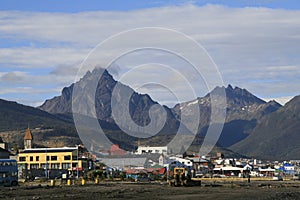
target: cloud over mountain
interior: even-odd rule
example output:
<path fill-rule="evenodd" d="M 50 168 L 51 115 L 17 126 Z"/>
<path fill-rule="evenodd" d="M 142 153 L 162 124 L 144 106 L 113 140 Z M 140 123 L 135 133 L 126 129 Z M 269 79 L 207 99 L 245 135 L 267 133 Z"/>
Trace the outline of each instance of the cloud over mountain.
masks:
<path fill-rule="evenodd" d="M 20 12 L 21 11 L 10 12 L 4 11 L 0 12 L 0 39 L 3 46 L 0 50 L 0 65 L 6 69 L 1 71 L 1 78 L 13 75 L 8 73 L 23 72 L 22 84 L 35 89 L 38 94 L 40 88 L 33 83 L 37 82 L 45 88 L 63 88 L 64 85 L 74 82 L 74 76 L 62 76 L 58 78 L 52 72 L 58 72 L 57 68 L 79 65 L 88 54 L 98 43 L 115 34 L 128 29 L 151 26 L 168 28 L 183 32 L 203 45 L 218 66 L 225 83 L 230 83 L 249 89 L 264 98 L 283 98 L 299 94 L 300 60 L 298 55 L 300 39 L 298 35 L 300 28 L 299 23 L 300 11 L 262 8 L 233 8 L 216 5 L 208 5 L 201 7 L 190 5 L 179 5 L 129 11 L 125 12 L 117 11 L 102 11 L 70 13 Z M 28 101 L 28 97 L 22 97 L 15 93 L 8 93 L 1 96 L 10 99 L 24 99 L 20 102 Z M 57 90 L 48 94 L 40 93 L 40 98 L 34 98 L 35 102 L 58 94 Z M 0 83 L 0 91 L 9 88 L 16 87 Z M 175 42 L 162 37 L 162 42 L 169 42 L 178 46 Z M 122 68 L 128 71 L 133 66 L 125 66 L 119 63 Z M 169 102 L 165 95 L 157 101 Z M 114 48 L 107 49 L 108 54 L 114 54 Z M 143 82 L 140 78 L 136 76 L 136 82 Z M 101 64 L 101 60 L 92 64 Z M 182 44 L 182 49 L 189 48 Z M 134 38 L 139 41 L 145 38 Z M 156 93 L 152 89 L 150 93 Z M 70 75 L 75 71 L 70 71 Z M 144 59 L 140 57 L 136 59 Z"/>

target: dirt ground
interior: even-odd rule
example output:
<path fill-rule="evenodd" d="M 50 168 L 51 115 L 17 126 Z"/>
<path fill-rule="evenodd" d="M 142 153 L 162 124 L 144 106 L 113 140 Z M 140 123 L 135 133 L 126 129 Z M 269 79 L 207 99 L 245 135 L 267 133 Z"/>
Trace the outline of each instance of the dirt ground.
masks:
<path fill-rule="evenodd" d="M 237 199 L 256 199 L 271 200 L 276 199 L 285 200 L 296 200 L 300 199 L 300 181 L 280 182 L 271 181 L 269 182 L 252 182 L 251 184 L 240 182 L 242 183 L 222 183 L 202 182 L 202 186 L 186 187 L 171 187 L 164 183 L 132 183 L 120 182 L 100 183 L 98 186 L 92 183 L 88 183 L 84 186 L 78 185 L 73 185 L 69 186 L 65 185 L 60 185 L 51 187 L 46 183 L 42 184 L 38 183 L 34 183 L 20 184 L 20 186 L 14 187 L 0 187 L 0 199 L 18 199 L 23 200 L 28 199 L 70 199 L 74 200 L 79 199 L 129 199 L 142 199 L 146 200 L 165 199 L 190 199 L 194 200 L 199 199 L 204 199 L 208 200 L 212 199 L 216 200 Z"/>

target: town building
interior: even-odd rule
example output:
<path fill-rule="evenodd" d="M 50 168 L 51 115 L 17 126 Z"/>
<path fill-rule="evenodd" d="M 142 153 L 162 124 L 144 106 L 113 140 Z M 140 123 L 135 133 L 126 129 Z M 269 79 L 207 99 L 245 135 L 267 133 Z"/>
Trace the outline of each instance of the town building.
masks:
<path fill-rule="evenodd" d="M 48 170 L 52 169 L 81 170 L 85 167 L 82 161 L 78 157 L 78 148 L 76 147 L 64 147 L 62 148 L 37 148 L 25 149 L 20 151 L 18 157 L 18 164 L 21 165 L 25 165 L 28 170 L 33 169 L 48 169 Z"/>
<path fill-rule="evenodd" d="M 168 150 L 167 146 L 162 146 L 158 147 L 160 146 L 155 147 L 151 146 L 138 146 L 136 153 L 137 154 L 139 155 L 144 154 L 162 154 L 166 155 L 168 151 Z"/>
<path fill-rule="evenodd" d="M 65 171 L 73 172 L 75 171 L 79 173 L 89 169 L 90 167 L 89 159 L 85 158 L 80 154 L 82 154 L 80 150 L 82 149 L 80 146 L 74 147 L 48 148 L 49 147 L 41 148 L 33 148 L 33 137 L 31 131 L 28 126 L 24 138 L 24 149 L 19 151 L 17 161 L 18 159 L 18 164 L 22 170 L 29 171 L 32 173 L 38 171 L 44 171 L 45 176 L 49 178 L 49 173 L 51 170 L 56 172 Z"/>
<path fill-rule="evenodd" d="M 123 156 L 127 154 L 127 152 L 125 150 L 121 149 L 119 145 L 117 144 L 113 144 L 110 148 L 109 153 L 110 155 L 115 156 Z"/>
<path fill-rule="evenodd" d="M 0 159 L 9 159 L 10 157 L 10 152 L 9 152 L 7 143 L 4 142 L 0 136 Z"/>
<path fill-rule="evenodd" d="M 182 158 L 174 156 L 173 156 L 168 159 L 175 161 L 176 161 L 182 165 L 189 168 L 190 169 L 194 168 L 193 167 L 193 161 L 189 160 L 191 159 Z M 179 167 L 180 167 L 180 165 L 176 166 Z M 174 162 L 173 163 L 174 165 Z"/>
<path fill-rule="evenodd" d="M 0 147 L 0 159 L 9 159 L 10 157 L 10 152 L 7 150 Z"/>

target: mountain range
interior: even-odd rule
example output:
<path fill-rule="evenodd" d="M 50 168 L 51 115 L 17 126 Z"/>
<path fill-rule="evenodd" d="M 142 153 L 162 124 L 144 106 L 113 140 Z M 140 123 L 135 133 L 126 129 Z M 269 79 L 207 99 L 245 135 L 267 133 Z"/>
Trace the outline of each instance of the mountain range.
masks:
<path fill-rule="evenodd" d="M 180 115 L 182 110 L 188 111 L 198 105 L 200 109 L 200 122 L 198 131 L 192 146 L 197 147 L 202 143 L 209 125 L 211 108 L 210 97 L 212 93 L 218 94 L 219 89 L 225 90 L 227 103 L 225 124 L 217 144 L 218 147 L 248 156 L 266 159 L 277 159 L 296 158 L 300 156 L 296 142 L 298 132 L 300 127 L 299 123 L 299 97 L 296 97 L 284 106 L 282 106 L 274 101 L 266 102 L 252 94 L 245 89 L 229 85 L 226 87 L 217 87 L 205 96 L 186 102 L 179 103 L 172 108 L 163 106 L 167 114 L 167 120 L 162 130 L 156 136 L 142 140 L 142 143 L 150 145 L 165 145 L 173 138 L 177 131 L 181 122 Z M 1 100 L 0 116 L 1 120 L 0 127 L 2 131 L 25 128 L 29 120 L 32 127 L 42 127 L 48 126 L 53 129 L 61 130 L 61 127 L 67 127 L 72 133 L 74 138 L 78 137 L 74 132 L 75 129 L 72 118 L 72 95 L 74 86 L 78 87 L 82 90 L 84 95 L 89 95 L 83 91 L 88 91 L 89 81 L 98 80 L 100 74 L 102 74 L 96 89 L 95 100 L 96 115 L 101 125 L 106 131 L 107 137 L 115 143 L 119 143 L 123 148 L 132 149 L 137 145 L 137 138 L 128 135 L 121 130 L 115 122 L 112 115 L 111 104 L 112 91 L 118 82 L 107 71 L 100 68 L 96 68 L 91 72 L 89 72 L 79 81 L 63 89 L 61 95 L 45 101 L 45 103 L 37 108 L 33 108 L 15 103 Z M 149 110 L 153 105 L 159 105 L 157 101 L 152 100 L 150 96 L 146 94 L 139 94 L 129 87 L 120 83 L 122 89 L 129 90 L 132 94 L 129 105 L 129 109 L 130 115 L 133 121 L 140 126 L 144 126 L 150 123 Z M 189 127 L 191 122 L 185 122 L 184 127 Z M 12 120 L 16 115 L 21 116 L 16 120 Z M 68 133 L 60 132 L 59 133 L 63 135 Z M 188 116 L 190 112 L 184 112 Z M 5 106 L 7 110 L 2 110 Z M 184 129 L 188 133 L 188 129 Z"/>

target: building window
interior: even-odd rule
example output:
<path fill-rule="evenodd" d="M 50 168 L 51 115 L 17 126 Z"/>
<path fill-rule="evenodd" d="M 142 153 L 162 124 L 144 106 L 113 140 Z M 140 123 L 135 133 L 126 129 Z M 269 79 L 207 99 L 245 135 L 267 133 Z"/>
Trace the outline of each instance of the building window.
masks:
<path fill-rule="evenodd" d="M 50 160 L 48 155 L 47 157 L 46 155 L 46 160 L 49 161 Z"/>
<path fill-rule="evenodd" d="M 22 162 L 26 161 L 26 157 L 19 157 L 19 161 Z"/>
<path fill-rule="evenodd" d="M 30 156 L 30 161 L 33 161 L 33 156 Z"/>
<path fill-rule="evenodd" d="M 52 163 L 51 165 L 51 169 L 59 169 L 60 168 L 60 164 L 58 163 Z"/>
<path fill-rule="evenodd" d="M 41 166 L 42 169 L 46 169 L 46 164 L 44 163 L 42 163 Z"/>
<path fill-rule="evenodd" d="M 159 153 L 159 150 L 155 150 L 155 153 Z"/>
<path fill-rule="evenodd" d="M 71 165 L 70 163 L 62 163 L 62 169 L 69 169 Z"/>
<path fill-rule="evenodd" d="M 56 161 L 57 160 L 57 156 L 51 156 L 51 160 L 54 161 Z"/>
<path fill-rule="evenodd" d="M 147 152 L 144 150 L 142 150 L 142 154 L 145 154 Z"/>
<path fill-rule="evenodd" d="M 39 161 L 39 156 L 36 156 L 36 161 Z"/>
<path fill-rule="evenodd" d="M 30 169 L 38 169 L 39 167 L 39 165 L 37 164 L 31 164 L 30 167 Z"/>
<path fill-rule="evenodd" d="M 65 157 L 64 155 L 64 160 L 71 160 L 71 156 L 70 155 L 66 155 Z"/>
<path fill-rule="evenodd" d="M 77 163 L 72 163 L 72 167 L 77 167 Z"/>

